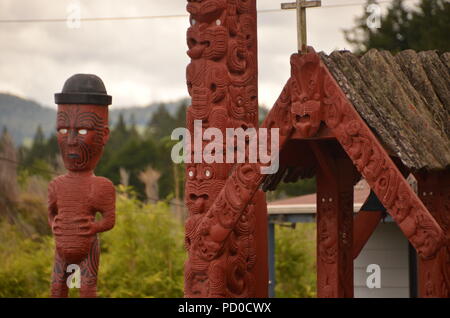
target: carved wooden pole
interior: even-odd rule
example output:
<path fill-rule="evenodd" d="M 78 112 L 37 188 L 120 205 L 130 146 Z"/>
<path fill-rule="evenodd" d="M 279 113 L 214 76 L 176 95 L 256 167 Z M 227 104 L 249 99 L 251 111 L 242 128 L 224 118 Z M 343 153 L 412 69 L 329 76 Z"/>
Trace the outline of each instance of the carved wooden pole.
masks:
<path fill-rule="evenodd" d="M 323 145 L 319 145 L 313 142 L 311 146 L 315 154 L 320 166 L 317 173 L 317 297 L 322 298 L 332 298 L 353 297 L 353 252 L 352 248 L 353 220 L 353 183 L 355 172 L 352 162 L 346 157 L 333 159 L 336 155 L 332 155 Z"/>
<path fill-rule="evenodd" d="M 424 258 L 418 258 L 419 297 L 450 297 L 450 173 L 448 172 L 425 172 L 416 174 L 418 181 L 418 194 L 425 206 L 439 224 L 446 235 L 446 243 L 434 257 Z"/>
<path fill-rule="evenodd" d="M 187 10 L 190 14 L 190 26 L 187 32 L 188 54 L 192 60 L 187 69 L 187 87 L 193 103 L 187 109 L 187 127 L 197 141 L 204 146 L 203 133 L 194 135 L 194 126 L 198 124 L 202 132 L 207 128 L 218 128 L 226 137 L 226 128 L 247 127 L 258 127 L 257 74 L 256 0 L 205 0 L 203 1 L 188 1 Z M 207 216 L 207 212 L 225 184 L 233 165 L 228 163 L 207 163 L 197 156 L 193 156 L 194 163 L 186 163 L 186 189 L 185 198 L 189 213 L 185 226 L 185 238 L 188 258 L 185 264 L 185 297 L 263 297 L 267 295 L 267 264 L 266 211 L 264 195 L 258 191 L 236 223 L 232 217 L 233 211 L 226 208 L 220 216 L 213 214 Z M 229 196 L 241 196 L 237 191 L 226 191 Z M 211 239 L 206 241 L 202 238 L 206 235 Z"/>

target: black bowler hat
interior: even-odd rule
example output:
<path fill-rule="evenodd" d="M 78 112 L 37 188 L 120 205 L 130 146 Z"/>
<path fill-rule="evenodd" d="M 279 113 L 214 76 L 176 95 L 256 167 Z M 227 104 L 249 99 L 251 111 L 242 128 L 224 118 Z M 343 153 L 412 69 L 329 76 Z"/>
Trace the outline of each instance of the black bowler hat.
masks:
<path fill-rule="evenodd" d="M 75 74 L 66 80 L 61 93 L 55 93 L 55 104 L 89 104 L 107 106 L 111 104 L 112 98 L 107 92 L 103 82 L 98 76 L 91 74 Z"/>

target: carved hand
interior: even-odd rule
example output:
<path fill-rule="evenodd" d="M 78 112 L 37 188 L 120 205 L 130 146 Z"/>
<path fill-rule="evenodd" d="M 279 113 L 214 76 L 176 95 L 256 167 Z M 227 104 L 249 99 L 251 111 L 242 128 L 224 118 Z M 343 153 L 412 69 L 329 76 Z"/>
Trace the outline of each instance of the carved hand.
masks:
<path fill-rule="evenodd" d="M 89 236 L 94 235 L 98 232 L 98 228 L 97 223 L 93 221 L 92 217 L 81 217 L 76 219 L 80 224 L 78 227 L 79 231 L 78 234 L 84 236 Z"/>
<path fill-rule="evenodd" d="M 56 236 L 64 234 L 63 233 L 63 232 L 60 225 L 59 224 L 58 220 L 60 219 L 58 215 L 56 215 L 53 219 L 53 221 L 51 225 L 53 234 Z"/>

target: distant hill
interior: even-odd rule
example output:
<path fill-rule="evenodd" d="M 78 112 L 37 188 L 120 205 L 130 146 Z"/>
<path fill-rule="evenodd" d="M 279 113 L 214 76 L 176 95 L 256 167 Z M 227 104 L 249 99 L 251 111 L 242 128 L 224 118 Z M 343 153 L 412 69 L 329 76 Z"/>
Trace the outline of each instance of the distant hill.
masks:
<path fill-rule="evenodd" d="M 137 126 L 145 126 L 151 118 L 153 114 L 158 108 L 161 103 L 153 103 L 149 105 L 144 107 L 135 107 L 119 108 L 111 109 L 110 114 L 110 124 L 114 126 L 122 112 L 126 123 L 130 123 L 133 116 L 135 122 Z M 186 98 L 173 102 L 165 102 L 163 103 L 167 110 L 171 115 L 175 115 L 175 114 L 179 107 L 184 103 L 188 105 L 190 104 L 190 99 Z"/>
<path fill-rule="evenodd" d="M 44 107 L 38 103 L 31 100 L 24 99 L 13 95 L 0 93 L 0 129 L 6 127 L 17 145 L 25 143 L 33 138 L 38 126 L 41 125 L 45 134 L 48 136 L 55 131 L 56 111 L 48 107 Z M 132 107 L 111 109 L 110 114 L 110 125 L 114 125 L 118 119 L 121 112 L 128 124 L 133 116 L 137 126 L 145 126 L 153 114 L 161 103 L 154 103 L 144 107 Z M 164 103 L 167 110 L 173 115 L 182 103 L 189 103 L 189 99 L 185 98 L 175 102 Z"/>
<path fill-rule="evenodd" d="M 52 109 L 44 107 L 34 101 L 23 99 L 14 95 L 4 94 L 0 94 L 0 129 L 7 128 L 9 133 L 11 134 L 16 144 L 20 144 L 28 138 L 33 138 L 34 135 L 39 124 L 41 125 L 46 136 L 55 130 L 55 111 Z"/>

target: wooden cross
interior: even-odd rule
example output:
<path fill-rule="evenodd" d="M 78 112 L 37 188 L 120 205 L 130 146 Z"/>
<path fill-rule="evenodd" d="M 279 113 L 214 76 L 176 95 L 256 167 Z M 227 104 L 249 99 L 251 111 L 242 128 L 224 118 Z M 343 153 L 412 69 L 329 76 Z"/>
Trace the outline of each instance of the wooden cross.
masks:
<path fill-rule="evenodd" d="M 311 1 L 303 0 L 296 0 L 296 2 L 290 3 L 281 3 L 281 9 L 297 9 L 297 27 L 298 47 L 298 51 L 303 53 L 307 53 L 307 35 L 306 12 L 306 8 L 317 7 L 321 6 L 321 0 L 309 0 Z"/>

